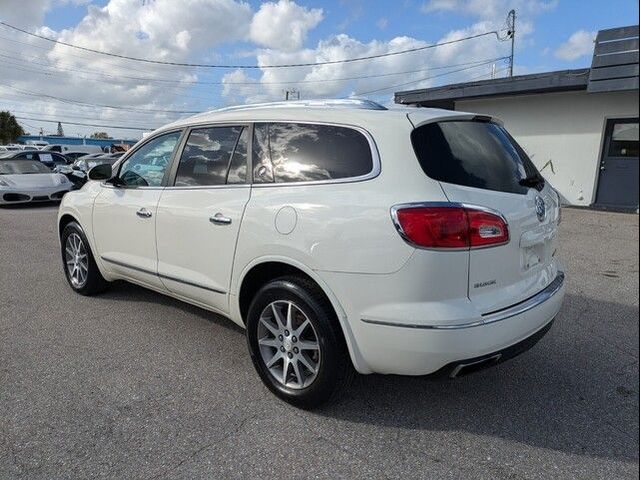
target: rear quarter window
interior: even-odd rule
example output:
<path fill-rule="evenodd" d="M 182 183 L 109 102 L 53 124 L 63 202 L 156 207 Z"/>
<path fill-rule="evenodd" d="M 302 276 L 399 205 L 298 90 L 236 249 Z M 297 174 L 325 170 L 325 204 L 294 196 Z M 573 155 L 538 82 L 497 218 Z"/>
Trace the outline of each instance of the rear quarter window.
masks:
<path fill-rule="evenodd" d="M 314 181 L 325 181 L 358 177 L 371 173 L 373 169 L 373 159 L 369 142 L 363 133 L 352 128 L 330 125 L 292 123 L 255 124 L 253 145 L 254 153 L 254 183 L 290 183 Z"/>
<path fill-rule="evenodd" d="M 430 178 L 448 183 L 477 188 L 525 195 L 529 189 L 519 183 L 523 178 L 539 175 L 536 168 L 524 151 L 503 127 L 494 122 L 471 121 L 447 121 L 427 124 L 416 128 L 411 135 L 412 144 L 421 167 Z"/>

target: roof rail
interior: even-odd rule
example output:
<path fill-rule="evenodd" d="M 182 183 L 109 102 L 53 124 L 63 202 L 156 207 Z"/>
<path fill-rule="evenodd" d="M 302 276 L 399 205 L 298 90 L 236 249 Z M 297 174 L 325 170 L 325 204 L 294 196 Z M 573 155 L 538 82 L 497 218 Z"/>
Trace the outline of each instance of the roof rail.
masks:
<path fill-rule="evenodd" d="M 217 112 L 244 110 L 267 108 L 280 108 L 303 107 L 325 107 L 348 108 L 374 110 L 387 110 L 387 108 L 376 102 L 364 99 L 317 99 L 315 100 L 306 100 L 286 101 L 263 103 L 242 105 L 227 107 L 215 110 Z"/>

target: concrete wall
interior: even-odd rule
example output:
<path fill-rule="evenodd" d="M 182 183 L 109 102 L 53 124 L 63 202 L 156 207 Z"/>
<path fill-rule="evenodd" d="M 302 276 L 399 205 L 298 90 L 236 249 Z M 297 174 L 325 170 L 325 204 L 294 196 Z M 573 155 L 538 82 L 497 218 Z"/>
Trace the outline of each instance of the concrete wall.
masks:
<path fill-rule="evenodd" d="M 638 117 L 638 91 L 606 93 L 567 92 L 460 101 L 456 102 L 456 110 L 489 114 L 503 120 L 506 127 L 524 148 L 543 175 L 560 193 L 566 203 L 587 206 L 594 202 L 606 118 Z"/>

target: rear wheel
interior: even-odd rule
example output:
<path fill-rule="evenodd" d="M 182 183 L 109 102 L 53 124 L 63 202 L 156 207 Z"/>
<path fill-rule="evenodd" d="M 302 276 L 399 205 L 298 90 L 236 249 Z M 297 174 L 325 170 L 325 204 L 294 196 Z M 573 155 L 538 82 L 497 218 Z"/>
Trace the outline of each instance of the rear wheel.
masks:
<path fill-rule="evenodd" d="M 61 252 L 63 263 L 64 272 L 69 284 L 73 290 L 82 295 L 91 295 L 105 290 L 107 286 L 107 282 L 102 276 L 98 269 L 88 242 L 82 229 L 77 222 L 71 222 L 64 227 L 61 237 Z"/>
<path fill-rule="evenodd" d="M 279 397 L 300 408 L 313 408 L 333 399 L 342 392 L 353 376 L 354 371 L 333 309 L 320 290 L 313 282 L 300 277 L 285 277 L 269 282 L 258 291 L 249 309 L 247 321 L 247 340 L 254 365 L 265 385 Z"/>

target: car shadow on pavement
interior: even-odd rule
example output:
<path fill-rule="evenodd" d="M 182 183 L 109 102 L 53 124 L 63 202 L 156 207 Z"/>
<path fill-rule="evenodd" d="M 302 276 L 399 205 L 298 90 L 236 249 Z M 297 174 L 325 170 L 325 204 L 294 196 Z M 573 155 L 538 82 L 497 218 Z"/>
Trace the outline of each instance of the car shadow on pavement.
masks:
<path fill-rule="evenodd" d="M 407 377 L 379 375 L 358 376 L 343 400 L 320 411 L 321 415 L 358 423 L 365 423 L 409 430 L 464 431 L 573 454 L 616 458 L 637 462 L 638 458 L 638 309 L 631 306 L 567 295 L 564 306 L 550 332 L 531 350 L 514 359 L 492 368 L 453 380 L 434 380 L 427 377 Z M 628 334 L 627 342 L 636 345 L 626 348 L 615 345 L 615 338 L 606 338 L 602 334 L 605 330 L 611 336 Z M 584 320 L 584 315 L 607 311 L 607 317 Z M 594 322 L 602 324 L 602 330 L 593 327 Z"/>
<path fill-rule="evenodd" d="M 229 319 L 223 316 L 168 296 L 122 280 L 117 280 L 109 285 L 109 289 L 102 293 L 96 298 L 128 302 L 132 301 L 163 305 L 175 308 L 226 329 L 241 335 L 244 342 L 244 330 Z"/>
<path fill-rule="evenodd" d="M 533 349 L 501 365 L 454 380 L 437 380 L 426 377 L 405 377 L 389 375 L 358 375 L 345 395 L 337 402 L 305 415 L 316 415 L 334 418 L 340 421 L 403 429 L 409 434 L 413 431 L 463 431 L 572 454 L 613 458 L 637 462 L 638 406 L 638 309 L 630 306 L 568 294 L 554 327 Z M 111 289 L 99 297 L 108 300 L 162 304 L 211 322 L 213 328 L 224 327 L 216 336 L 224 336 L 229 348 L 244 348 L 244 330 L 226 318 L 157 293 L 123 282 L 115 282 Z M 627 343 L 636 342 L 634 347 L 615 345 L 615 331 L 627 338 Z M 607 319 L 598 317 L 607 311 Z"/>

